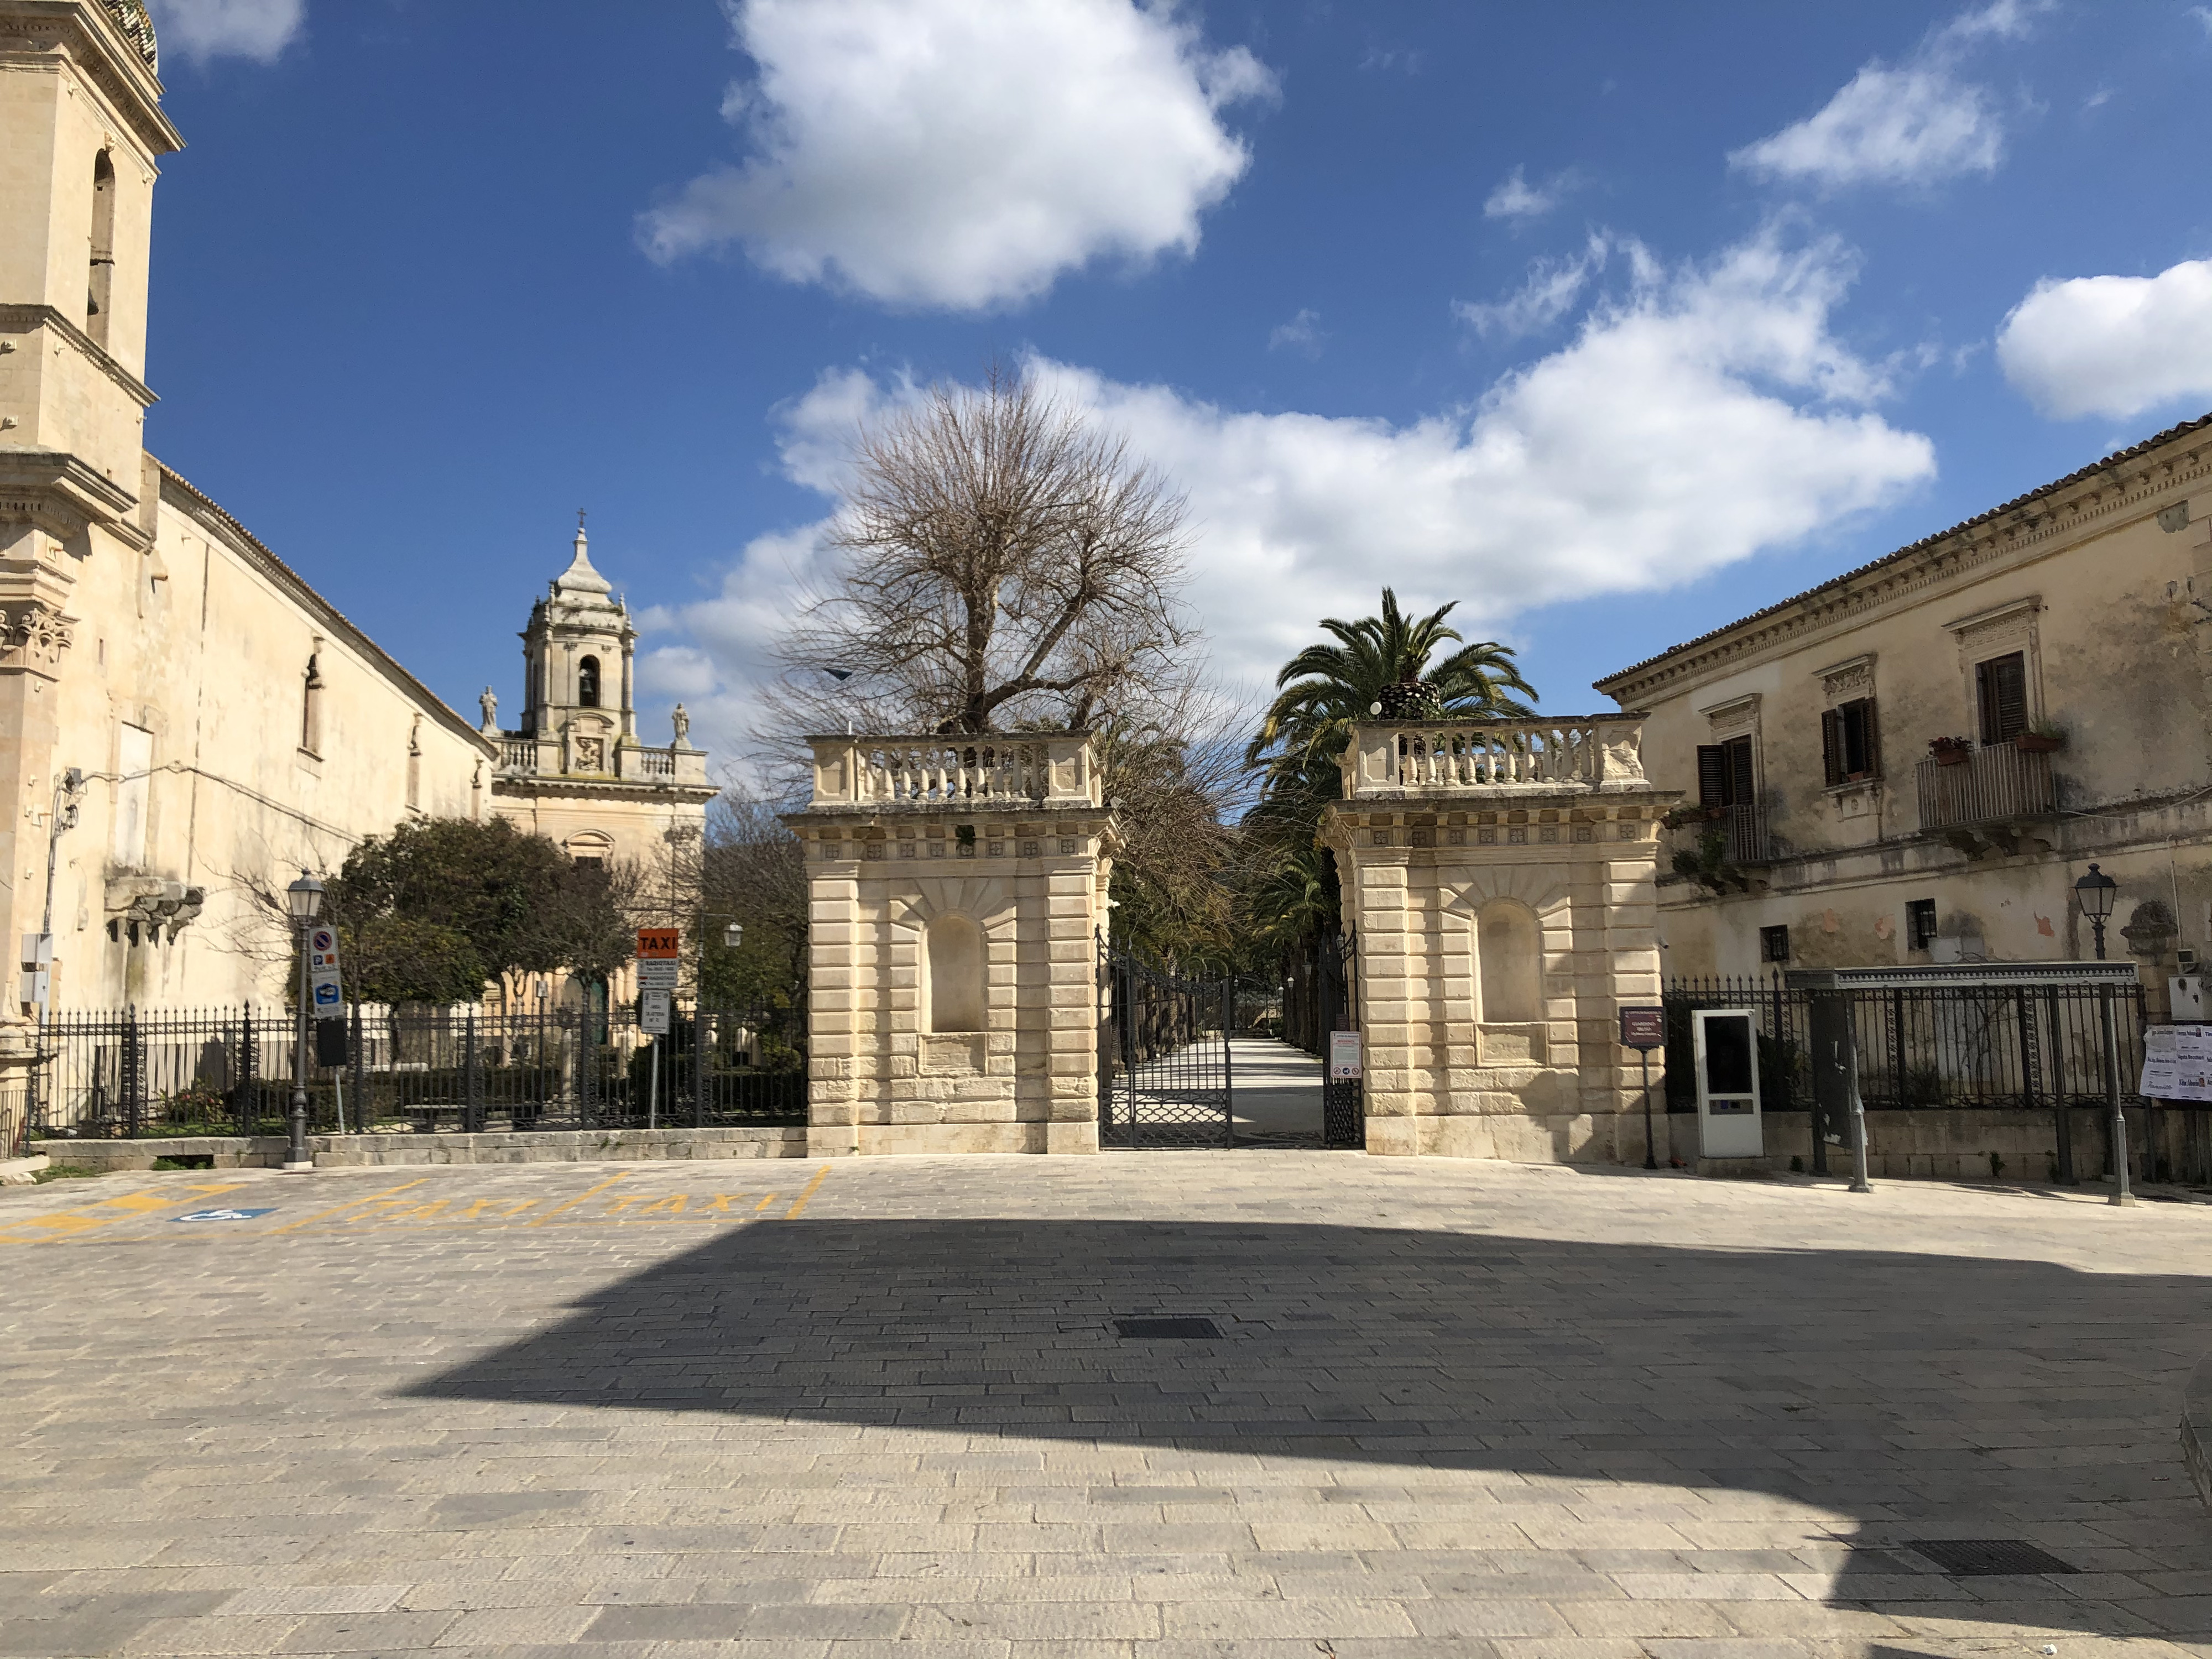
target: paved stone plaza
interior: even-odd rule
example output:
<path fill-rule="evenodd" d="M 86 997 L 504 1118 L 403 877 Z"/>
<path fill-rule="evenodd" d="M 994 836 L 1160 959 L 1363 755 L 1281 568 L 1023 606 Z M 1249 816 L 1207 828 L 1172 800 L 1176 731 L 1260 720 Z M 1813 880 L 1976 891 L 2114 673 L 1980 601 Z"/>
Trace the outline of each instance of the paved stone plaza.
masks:
<path fill-rule="evenodd" d="M 2185 1372 L 2212 1344 L 2212 1208 L 1994 1188 L 1720 1183 L 1668 1174 L 1267 1152 L 129 1176 L 2 1193 L 0 1655 L 556 1654 L 586 1659 L 745 1655 L 1273 1659 L 1470 1654 L 1517 1659 L 1751 1659 L 1809 1654 L 2173 1653 L 2212 1643 L 2212 1525 L 2181 1468 L 2174 1431 Z M 2021 1540 L 2074 1571 L 1954 1577 L 1911 1545 Z M 1218 1338 L 1121 1336 L 1116 1319 L 1208 1319 Z"/>

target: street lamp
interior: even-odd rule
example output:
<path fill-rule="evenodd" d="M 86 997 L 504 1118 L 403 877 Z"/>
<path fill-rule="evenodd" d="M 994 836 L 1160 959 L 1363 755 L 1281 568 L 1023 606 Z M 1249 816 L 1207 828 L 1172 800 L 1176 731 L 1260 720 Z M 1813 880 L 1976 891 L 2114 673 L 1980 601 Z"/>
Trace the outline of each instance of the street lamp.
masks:
<path fill-rule="evenodd" d="M 2100 985 L 2099 989 L 2106 1085 L 2112 1116 L 2111 1133 L 2115 1188 L 2108 1202 L 2115 1206 L 2132 1206 L 2136 1203 L 2130 1189 L 2126 1121 L 2118 1084 L 2113 989 L 2110 985 Z M 2086 874 L 2075 884 L 2074 892 L 2082 913 L 2092 923 L 2096 959 L 2106 959 L 2105 928 L 2115 906 L 2118 884 L 2092 862 Z"/>
<path fill-rule="evenodd" d="M 2075 884 L 2074 891 L 2082 913 L 2093 924 L 2095 958 L 2100 961 L 2106 958 L 2105 927 L 2114 908 L 2118 883 L 2101 872 L 2099 865 L 2091 863 L 2086 874 Z"/>
<path fill-rule="evenodd" d="M 741 947 L 744 928 L 741 923 L 731 922 L 723 929 L 723 943 L 726 951 L 736 951 Z"/>
<path fill-rule="evenodd" d="M 288 910 L 296 933 L 300 968 L 295 1013 L 295 1080 L 291 1100 L 289 1149 L 283 1170 L 298 1173 L 313 1169 L 307 1147 L 309 988 L 307 933 L 319 913 L 325 890 L 321 882 L 303 869 L 301 878 L 289 884 L 287 890 Z"/>

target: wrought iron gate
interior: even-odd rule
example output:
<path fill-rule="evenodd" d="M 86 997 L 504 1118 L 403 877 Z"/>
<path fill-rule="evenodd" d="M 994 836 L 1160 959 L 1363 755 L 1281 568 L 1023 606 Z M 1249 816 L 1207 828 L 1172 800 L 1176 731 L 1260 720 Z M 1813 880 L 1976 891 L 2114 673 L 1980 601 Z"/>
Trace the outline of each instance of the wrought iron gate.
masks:
<path fill-rule="evenodd" d="M 1323 938 L 1317 947 L 1313 973 L 1323 1067 L 1323 1145 L 1329 1149 L 1358 1149 L 1364 1146 L 1364 1076 L 1341 1079 L 1334 1076 L 1328 1044 L 1332 1032 L 1358 1030 L 1356 939 L 1349 934 Z"/>
<path fill-rule="evenodd" d="M 1231 1050 L 1228 1038 L 1236 1016 L 1234 981 L 1183 979 L 1121 955 L 1108 959 L 1106 1018 L 1102 1031 L 1101 1139 L 1103 1145 L 1135 1149 L 1234 1146 Z"/>

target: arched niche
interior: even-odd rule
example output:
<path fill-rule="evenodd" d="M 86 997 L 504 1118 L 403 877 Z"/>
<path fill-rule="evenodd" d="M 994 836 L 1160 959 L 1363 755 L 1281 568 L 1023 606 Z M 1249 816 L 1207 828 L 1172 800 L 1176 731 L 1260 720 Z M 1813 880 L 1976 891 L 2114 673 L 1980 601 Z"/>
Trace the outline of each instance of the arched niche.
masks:
<path fill-rule="evenodd" d="M 977 1032 L 985 1029 L 986 1000 L 985 948 L 982 931 L 972 917 L 957 912 L 935 916 L 927 926 L 925 951 L 927 1030 L 932 1033 Z"/>
<path fill-rule="evenodd" d="M 1498 898 L 1481 904 L 1475 915 L 1478 1018 L 1483 1024 L 1533 1024 L 1542 1019 L 1541 930 L 1534 912 L 1517 900 Z"/>

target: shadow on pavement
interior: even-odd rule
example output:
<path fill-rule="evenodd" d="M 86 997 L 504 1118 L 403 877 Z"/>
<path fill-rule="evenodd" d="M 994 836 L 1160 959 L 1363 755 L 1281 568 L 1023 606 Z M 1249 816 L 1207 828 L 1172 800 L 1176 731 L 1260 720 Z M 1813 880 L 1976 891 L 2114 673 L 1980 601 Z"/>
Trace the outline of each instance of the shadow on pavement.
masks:
<path fill-rule="evenodd" d="M 2204 1342 L 2212 1281 L 2193 1276 L 2088 1275 L 2049 1263 L 1916 1254 L 1635 1247 L 1354 1226 L 1093 1221 L 810 1219 L 738 1231 L 605 1288 L 556 1327 L 416 1386 L 417 1396 L 729 1413 L 748 1418 L 1084 1440 L 1765 1493 L 1855 1516 L 1860 1530 L 1833 1596 L 1877 1606 L 1957 1600 L 1960 1616 L 1985 1620 L 2033 1607 L 2042 1622 L 2115 1633 L 2154 1628 L 2053 1578 L 1952 1579 L 1902 1547 L 1913 1539 L 2032 1539 L 2061 1556 L 2089 1554 L 2072 1523 L 2112 1522 L 2118 1542 L 2172 1541 L 2177 1565 L 2212 1569 L 2212 1522 L 2197 1505 L 2174 1438 L 2182 1376 Z M 1121 1338 L 1113 1321 L 1147 1314 L 1212 1319 L 1218 1340 Z"/>

